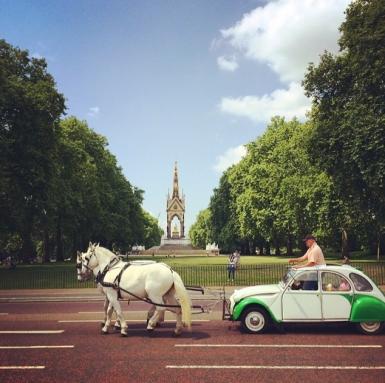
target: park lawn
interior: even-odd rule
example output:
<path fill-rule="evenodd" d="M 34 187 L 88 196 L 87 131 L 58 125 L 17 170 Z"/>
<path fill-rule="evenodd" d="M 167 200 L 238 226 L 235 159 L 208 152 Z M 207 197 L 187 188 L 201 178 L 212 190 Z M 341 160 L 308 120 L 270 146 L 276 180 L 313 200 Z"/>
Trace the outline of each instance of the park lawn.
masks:
<path fill-rule="evenodd" d="M 204 265 L 227 265 L 228 261 L 228 255 L 213 256 L 207 257 L 208 256 L 198 257 L 176 257 L 162 258 L 161 261 L 171 266 L 177 265 L 180 266 L 187 265 L 185 266 Z M 278 264 L 287 263 L 288 257 L 260 256 L 240 256 L 240 264 L 243 265 L 271 264 Z"/>

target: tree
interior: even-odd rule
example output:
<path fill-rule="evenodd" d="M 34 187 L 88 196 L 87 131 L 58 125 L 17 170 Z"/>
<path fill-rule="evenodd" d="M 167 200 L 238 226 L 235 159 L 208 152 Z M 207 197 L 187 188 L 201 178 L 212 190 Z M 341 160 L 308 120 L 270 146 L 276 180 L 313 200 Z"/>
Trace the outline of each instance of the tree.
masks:
<path fill-rule="evenodd" d="M 51 181 L 54 176 L 54 155 L 57 142 L 57 132 L 59 120 L 65 109 L 64 98 L 57 90 L 53 77 L 47 71 L 47 65 L 44 59 L 29 58 L 29 53 L 12 46 L 4 40 L 0 40 L 0 196 L 0 206 L 2 210 L 0 229 L 19 234 L 22 241 L 20 256 L 25 260 L 35 257 L 36 251 L 32 237 L 36 220 L 42 220 L 50 203 Z"/>
<path fill-rule="evenodd" d="M 211 212 L 208 208 L 199 212 L 196 222 L 190 227 L 189 233 L 189 237 L 191 240 L 193 246 L 196 247 L 205 249 L 207 244 L 212 242 L 212 240 Z"/>
<path fill-rule="evenodd" d="M 73 252 L 77 249 L 82 248 L 90 241 L 97 241 L 107 247 L 126 250 L 135 243 L 150 242 L 147 231 L 154 224 L 142 210 L 143 191 L 132 186 L 122 173 L 121 169 L 117 164 L 116 158 L 107 150 L 107 139 L 91 130 L 85 121 L 80 121 L 73 116 L 61 121 L 60 142 L 57 155 L 57 171 L 55 193 L 56 202 L 53 214 L 56 231 L 51 234 L 55 236 L 55 245 L 57 258 L 62 259 L 65 252 Z M 154 241 L 159 236 L 152 230 L 155 236 Z"/>
<path fill-rule="evenodd" d="M 209 209 L 211 213 L 211 224 L 212 240 L 218 244 L 220 249 L 224 252 L 231 252 L 240 241 L 238 225 L 235 208 L 235 198 L 232 192 L 232 187 L 229 180 L 229 175 L 232 168 L 231 168 L 225 171 L 220 180 L 218 188 L 215 188 L 212 196 L 210 200 Z"/>
<path fill-rule="evenodd" d="M 153 246 L 159 245 L 162 235 L 163 235 L 163 231 L 159 226 L 158 220 L 144 210 L 142 210 L 142 213 L 144 217 L 144 239 L 143 243 L 144 245 L 147 249 Z"/>
<path fill-rule="evenodd" d="M 304 81 L 304 85 L 307 95 L 313 98 L 312 120 L 314 124 L 314 131 L 309 142 L 314 161 L 332 177 L 339 196 L 361 216 L 355 218 L 369 223 L 369 227 L 375 231 L 378 247 L 385 230 L 385 85 L 384 77 L 385 69 L 385 3 L 381 0 L 358 0 L 351 3 L 346 12 L 346 20 L 340 28 L 342 35 L 339 41 L 340 52 L 337 56 L 326 52 L 322 55 L 318 66 L 310 65 Z M 318 149 L 313 151 L 314 146 Z"/>

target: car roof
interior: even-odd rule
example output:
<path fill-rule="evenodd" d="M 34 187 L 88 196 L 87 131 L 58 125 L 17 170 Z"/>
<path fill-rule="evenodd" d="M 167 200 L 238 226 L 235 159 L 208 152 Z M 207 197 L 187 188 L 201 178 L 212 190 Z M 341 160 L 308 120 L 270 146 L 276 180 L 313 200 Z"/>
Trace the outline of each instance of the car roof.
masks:
<path fill-rule="evenodd" d="M 350 265 L 344 264 L 340 265 L 335 264 L 331 264 L 327 265 L 320 265 L 304 267 L 299 269 L 292 268 L 296 275 L 298 272 L 309 271 L 314 271 L 318 270 L 323 271 L 332 271 L 341 273 L 345 275 L 347 275 L 352 272 L 353 272 L 366 276 L 363 272 L 357 269 Z"/>

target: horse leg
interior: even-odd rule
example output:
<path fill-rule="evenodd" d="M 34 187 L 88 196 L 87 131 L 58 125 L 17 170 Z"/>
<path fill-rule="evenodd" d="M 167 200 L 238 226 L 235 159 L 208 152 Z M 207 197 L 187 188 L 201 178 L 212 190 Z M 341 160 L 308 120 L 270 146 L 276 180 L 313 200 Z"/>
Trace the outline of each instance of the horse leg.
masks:
<path fill-rule="evenodd" d="M 147 314 L 147 318 L 146 325 L 148 325 L 149 319 L 153 317 L 156 309 L 156 306 L 152 305 L 150 309 Z M 164 315 L 165 311 L 162 311 L 158 313 L 158 319 L 156 325 L 158 328 L 160 325 L 160 323 L 164 322 Z"/>
<path fill-rule="evenodd" d="M 104 311 L 104 318 L 102 323 L 101 321 L 101 327 L 104 327 L 107 320 L 107 315 L 108 317 L 107 311 L 108 313 L 109 302 L 107 296 L 105 296 L 103 307 Z"/>
<path fill-rule="evenodd" d="M 164 313 L 162 313 L 161 315 L 162 310 L 164 312 L 166 308 L 162 307 L 154 306 L 155 311 L 151 318 L 149 320 L 147 324 L 147 330 L 152 331 L 156 326 L 160 317 L 164 317 Z M 162 298 L 160 295 L 154 294 L 149 294 L 149 297 L 153 302 L 164 303 Z M 150 311 L 153 309 L 152 307 Z"/>
<path fill-rule="evenodd" d="M 101 331 L 102 331 L 102 334 L 108 334 L 108 330 L 109 326 L 110 326 L 113 309 L 113 307 L 112 302 L 107 299 L 109 298 L 106 298 L 108 305 L 106 312 L 106 314 L 104 324 Z"/>
<path fill-rule="evenodd" d="M 171 310 L 176 314 L 176 327 L 174 331 L 174 335 L 177 336 L 181 335 L 183 326 L 182 317 L 182 312 L 181 307 L 176 307 Z M 180 304 L 179 303 L 175 297 L 174 293 L 176 293 L 173 291 L 168 293 L 167 294 L 167 299 L 166 297 L 167 304 L 174 306 L 178 306 Z"/>
<path fill-rule="evenodd" d="M 107 293 L 107 296 L 111 306 L 111 310 L 108 310 L 108 316 L 107 320 L 109 325 L 111 320 L 112 312 L 115 310 L 117 316 L 117 320 L 120 322 L 121 326 L 121 335 L 123 336 L 127 336 L 127 325 L 125 319 L 124 319 L 122 310 L 115 291 L 112 290 Z M 106 326 L 102 330 L 103 333 L 107 333 L 108 329 L 107 324 L 106 322 Z"/>
<path fill-rule="evenodd" d="M 122 328 L 119 318 L 117 317 L 117 313 L 116 316 L 116 320 L 114 326 L 114 330 L 117 331 L 121 331 L 121 326 Z M 128 306 L 130 304 L 130 300 L 128 300 L 127 303 Z"/>

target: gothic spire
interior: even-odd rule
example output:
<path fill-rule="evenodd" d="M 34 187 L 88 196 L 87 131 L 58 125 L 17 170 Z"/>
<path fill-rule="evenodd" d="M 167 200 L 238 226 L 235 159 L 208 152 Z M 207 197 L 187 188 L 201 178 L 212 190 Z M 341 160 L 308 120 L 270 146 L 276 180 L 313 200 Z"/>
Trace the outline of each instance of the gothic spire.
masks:
<path fill-rule="evenodd" d="M 173 191 L 172 198 L 176 198 L 175 197 L 179 198 L 179 190 L 178 179 L 178 175 L 177 162 L 175 162 L 174 173 L 173 187 Z"/>

